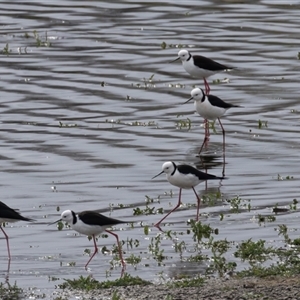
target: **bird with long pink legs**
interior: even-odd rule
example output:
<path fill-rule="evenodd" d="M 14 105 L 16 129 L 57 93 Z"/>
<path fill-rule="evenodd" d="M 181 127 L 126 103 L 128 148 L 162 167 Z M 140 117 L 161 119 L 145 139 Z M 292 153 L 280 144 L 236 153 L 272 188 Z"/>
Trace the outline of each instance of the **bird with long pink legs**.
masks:
<path fill-rule="evenodd" d="M 206 95 L 203 90 L 199 88 L 196 88 L 191 91 L 191 96 L 184 104 L 190 102 L 188 101 L 194 100 L 194 104 L 196 112 L 205 119 L 215 121 L 217 118 L 219 123 L 222 130 L 223 140 L 223 161 L 225 166 L 225 131 L 220 119 L 224 115 L 228 109 L 233 108 L 241 107 L 241 106 L 228 103 L 224 101 L 218 97 L 213 95 Z M 207 139 L 206 134 L 201 147 L 199 151 L 199 156 L 202 151 L 204 146 L 208 140 Z M 224 177 L 224 170 L 223 175 Z"/>
<path fill-rule="evenodd" d="M 176 61 L 180 59 L 182 63 L 183 67 L 187 73 L 196 78 L 202 78 L 204 82 L 205 90 L 205 95 L 209 95 L 211 89 L 206 79 L 211 76 L 226 70 L 230 70 L 234 68 L 222 64 L 204 56 L 198 55 L 193 55 L 187 50 L 183 49 L 178 52 L 178 57 L 174 60 L 172 62 Z M 208 121 L 207 119 L 204 120 L 205 132 L 205 137 L 208 141 L 210 136 L 209 132 Z"/>
<path fill-rule="evenodd" d="M 19 221 L 26 221 L 31 222 L 35 220 L 28 218 L 24 217 L 21 215 L 15 210 L 11 208 L 2 202 L 0 200 L 0 228 L 4 235 L 6 240 L 8 255 L 9 264 L 8 262 L 8 268 L 7 272 L 9 272 L 10 268 L 11 254 L 10 252 L 9 239 L 8 235 L 7 235 L 2 226 L 2 223 L 6 223 L 7 222 L 11 223 Z"/>
<path fill-rule="evenodd" d="M 93 258 L 98 252 L 98 248 L 96 242 L 96 237 L 104 231 L 112 235 L 116 238 L 118 247 L 119 255 L 122 266 L 122 271 L 121 276 L 122 276 L 126 266 L 125 262 L 123 258 L 121 245 L 119 241 L 118 235 L 106 229 L 114 225 L 121 224 L 130 223 L 127 221 L 123 221 L 107 217 L 97 212 L 93 211 L 84 211 L 77 214 L 71 210 L 65 210 L 61 215 L 60 219 L 54 222 L 49 224 L 49 225 L 57 223 L 61 221 L 67 222 L 71 227 L 73 229 L 81 234 L 93 237 L 94 247 L 94 252 L 85 265 L 85 270 Z"/>
<path fill-rule="evenodd" d="M 179 187 L 179 196 L 177 205 L 165 216 L 158 222 L 154 226 L 160 229 L 161 222 L 165 220 L 170 214 L 180 207 L 181 203 L 181 197 L 182 189 L 192 189 L 197 199 L 197 208 L 196 221 L 200 220 L 199 219 L 199 215 L 200 205 L 201 200 L 196 191 L 195 188 L 197 185 L 204 181 L 211 180 L 221 180 L 226 178 L 213 175 L 205 173 L 189 165 L 184 164 L 180 165 L 176 165 L 173 161 L 167 161 L 162 166 L 162 170 L 159 174 L 155 175 L 152 180 L 165 172 L 168 182 L 177 187 Z"/>

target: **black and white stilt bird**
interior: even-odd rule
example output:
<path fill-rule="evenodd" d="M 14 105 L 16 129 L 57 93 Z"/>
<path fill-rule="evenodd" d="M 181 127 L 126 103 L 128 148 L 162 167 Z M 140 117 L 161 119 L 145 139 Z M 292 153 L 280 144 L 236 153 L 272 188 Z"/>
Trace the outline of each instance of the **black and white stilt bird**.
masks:
<path fill-rule="evenodd" d="M 165 216 L 157 223 L 154 226 L 158 228 L 162 221 L 164 220 L 174 211 L 181 205 L 181 193 L 182 189 L 192 189 L 197 199 L 197 211 L 196 220 L 197 222 L 199 217 L 200 203 L 201 201 L 194 188 L 196 186 L 202 182 L 208 180 L 219 180 L 226 179 L 223 177 L 217 177 L 217 176 L 205 173 L 189 165 L 184 164 L 180 165 L 176 165 L 174 162 L 168 161 L 170 162 L 165 162 L 162 166 L 162 171 L 158 174 L 151 179 L 153 179 L 162 174 L 165 173 L 168 181 L 173 185 L 179 188 L 179 197 L 177 205 Z"/>
<path fill-rule="evenodd" d="M 6 239 L 8 253 L 8 257 L 10 261 L 11 259 L 11 257 L 9 243 L 9 238 L 8 236 L 2 227 L 1 224 L 7 222 L 27 221 L 29 221 L 30 222 L 35 220 L 28 218 L 24 217 L 21 215 L 15 210 L 7 206 L 7 205 L 0 201 L 0 228 L 4 235 Z"/>
<path fill-rule="evenodd" d="M 174 60 L 172 62 L 176 61 L 180 59 L 185 70 L 188 73 L 192 76 L 198 78 L 202 78 L 204 81 L 205 89 L 207 96 L 210 92 L 210 88 L 208 83 L 206 79 L 207 78 L 217 73 L 227 70 L 233 69 L 233 68 L 219 63 L 209 58 L 199 55 L 193 55 L 187 50 L 183 49 L 178 52 L 178 57 Z"/>
<path fill-rule="evenodd" d="M 114 225 L 128 223 L 128 221 L 123 221 L 116 219 L 110 218 L 103 215 L 94 211 L 84 211 L 80 213 L 76 214 L 73 210 L 64 210 L 61 215 L 61 219 L 58 220 L 48 225 L 57 223 L 63 221 L 67 222 L 71 227 L 74 230 L 81 234 L 87 235 L 88 236 L 92 236 L 94 243 L 95 248 L 94 252 L 86 264 L 84 269 L 86 269 L 90 262 L 96 254 L 98 252 L 98 248 L 96 242 L 96 237 L 104 231 L 114 236 L 117 241 L 120 259 L 123 268 L 125 268 L 125 263 L 123 259 L 121 245 L 119 241 L 118 235 L 106 229 Z"/>
<path fill-rule="evenodd" d="M 191 91 L 191 97 L 184 103 L 187 103 L 192 100 L 194 100 L 194 104 L 196 112 L 205 119 L 215 121 L 217 118 L 221 127 L 223 136 L 223 153 L 225 153 L 225 131 L 220 119 L 225 113 L 229 109 L 235 107 L 240 107 L 242 106 L 232 104 L 225 102 L 216 96 L 212 95 L 205 95 L 204 91 L 200 88 L 196 88 Z M 199 152 L 199 155 L 208 139 L 206 135 Z"/>

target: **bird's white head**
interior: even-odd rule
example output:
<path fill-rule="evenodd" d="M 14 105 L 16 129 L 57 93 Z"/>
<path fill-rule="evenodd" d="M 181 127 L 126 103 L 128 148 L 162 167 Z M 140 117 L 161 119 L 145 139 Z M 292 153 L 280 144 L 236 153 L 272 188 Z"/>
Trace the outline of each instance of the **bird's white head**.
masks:
<path fill-rule="evenodd" d="M 180 61 L 187 61 L 189 58 L 191 54 L 190 53 L 190 52 L 184 49 L 182 51 L 181 49 L 178 53 L 178 58 L 182 60 Z"/>
<path fill-rule="evenodd" d="M 170 162 L 165 162 L 162 166 L 162 172 L 167 173 L 165 174 L 169 174 L 173 173 L 174 169 L 175 171 L 175 166 L 176 166 L 173 162 L 169 161 Z"/>
<path fill-rule="evenodd" d="M 205 96 L 205 95 L 204 91 L 200 88 L 196 88 L 192 90 L 191 93 L 191 98 L 192 98 L 196 101 L 201 101 Z"/>
<path fill-rule="evenodd" d="M 195 102 L 200 101 L 204 101 L 205 97 L 205 95 L 204 91 L 200 88 L 196 88 L 191 91 L 191 97 L 185 102 L 184 103 L 184 104 L 190 102 L 188 101 L 194 100 Z"/>
<path fill-rule="evenodd" d="M 73 215 L 74 213 L 70 210 L 66 210 L 62 212 L 61 217 L 61 221 L 66 221 L 64 222 L 71 223 L 72 225 L 73 221 Z"/>
<path fill-rule="evenodd" d="M 164 173 L 166 173 L 168 175 L 172 174 L 176 167 L 175 163 L 174 163 L 170 161 L 169 162 L 165 162 L 162 166 L 162 170 L 159 174 L 155 175 L 152 179 L 153 179 Z"/>

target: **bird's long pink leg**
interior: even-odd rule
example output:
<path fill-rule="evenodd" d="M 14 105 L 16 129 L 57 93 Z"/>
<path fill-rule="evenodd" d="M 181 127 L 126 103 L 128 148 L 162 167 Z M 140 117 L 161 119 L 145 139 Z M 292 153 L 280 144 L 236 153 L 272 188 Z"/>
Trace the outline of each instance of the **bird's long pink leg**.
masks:
<path fill-rule="evenodd" d="M 202 78 L 204 79 L 205 90 L 205 94 L 208 95 L 209 95 L 210 91 L 210 87 L 207 81 L 206 82 L 206 78 Z"/>
<path fill-rule="evenodd" d="M 220 120 L 220 118 L 218 118 L 219 123 L 222 130 L 223 138 L 223 176 L 225 176 L 225 131 L 222 124 Z"/>
<path fill-rule="evenodd" d="M 179 192 L 179 197 L 177 205 L 164 217 L 157 223 L 153 225 L 155 226 L 153 227 L 157 227 L 159 228 L 160 223 L 164 220 L 174 211 L 181 205 L 181 193 L 182 189 L 180 187 Z"/>
<path fill-rule="evenodd" d="M 205 137 L 201 147 L 198 154 L 199 154 L 199 156 L 202 151 L 204 146 L 209 140 L 209 124 L 207 119 L 204 120 L 205 132 Z"/>
<path fill-rule="evenodd" d="M 93 254 L 90 258 L 85 266 L 85 269 L 87 269 L 87 267 L 90 262 L 96 254 L 97 252 L 98 254 L 98 248 L 96 242 L 95 236 L 93 235 L 92 235 L 94 243 L 95 250 Z"/>
<path fill-rule="evenodd" d="M 120 244 L 118 235 L 112 232 L 113 231 L 105 230 L 106 232 L 111 234 L 111 235 L 115 236 L 115 237 L 117 241 L 118 248 L 120 259 L 123 269 L 123 271 L 126 267 L 125 261 L 124 261 L 122 253 L 122 249 L 121 244 Z M 123 272 L 122 273 L 123 275 Z"/>
<path fill-rule="evenodd" d="M 201 200 L 195 190 L 193 186 L 192 188 L 196 196 L 197 200 L 197 210 L 196 221 L 200 220 L 199 219 L 199 215 L 200 207 Z"/>
<path fill-rule="evenodd" d="M 0 227 L 6 239 L 7 245 L 8 255 L 8 259 L 11 260 L 11 257 L 9 243 L 9 239 L 6 233 L 3 229 L 1 225 Z"/>

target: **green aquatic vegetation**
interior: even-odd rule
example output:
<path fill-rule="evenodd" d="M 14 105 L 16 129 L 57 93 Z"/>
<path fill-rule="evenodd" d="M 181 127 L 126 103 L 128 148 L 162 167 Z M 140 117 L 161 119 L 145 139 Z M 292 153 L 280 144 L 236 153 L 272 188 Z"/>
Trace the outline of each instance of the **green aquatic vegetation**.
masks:
<path fill-rule="evenodd" d="M 241 211 L 247 209 L 245 210 L 251 211 L 251 207 L 250 200 L 246 200 L 241 198 L 242 197 L 237 196 L 231 199 L 226 199 L 227 202 L 230 203 L 230 208 L 232 213 L 240 213 Z"/>
<path fill-rule="evenodd" d="M 8 283 L 0 283 L 0 299 L 3 300 L 16 300 L 23 299 L 23 290 L 17 286 L 16 281 L 13 286 Z"/>
<path fill-rule="evenodd" d="M 161 46 L 162 49 L 166 49 L 167 45 L 164 41 L 163 41 L 160 46 Z"/>
<path fill-rule="evenodd" d="M 265 245 L 266 241 L 264 240 L 252 241 L 252 239 L 243 242 L 237 245 L 237 251 L 234 252 L 234 256 L 241 259 L 243 261 L 241 262 L 247 261 L 250 265 L 251 266 L 255 266 L 259 264 L 263 263 L 270 259 L 274 256 L 274 248 L 272 247 L 268 247 Z"/>
<path fill-rule="evenodd" d="M 134 239 L 130 238 L 132 239 L 127 238 L 126 245 L 127 243 L 127 248 L 129 248 L 130 246 L 131 249 L 135 247 L 135 248 L 139 247 L 140 243 L 141 242 L 137 239 Z"/>
<path fill-rule="evenodd" d="M 163 261 L 168 257 L 164 256 L 164 249 L 162 249 L 160 248 L 162 239 L 162 235 L 163 234 L 159 233 L 154 237 L 152 237 L 150 243 L 148 247 L 149 251 L 149 253 L 151 253 L 154 259 L 158 262 L 158 266 L 161 266 Z"/>
<path fill-rule="evenodd" d="M 145 201 L 146 205 L 157 202 L 158 203 L 160 203 L 160 198 L 161 198 L 160 194 L 157 198 L 152 198 L 149 196 L 145 195 Z"/>
<path fill-rule="evenodd" d="M 213 84 L 228 83 L 230 82 L 230 79 L 228 78 L 225 78 L 221 79 L 216 79 L 212 81 Z"/>
<path fill-rule="evenodd" d="M 81 276 L 77 279 L 63 279 L 66 281 L 63 283 L 58 285 L 59 288 L 64 289 L 68 289 L 72 290 L 77 289 L 87 291 L 98 289 L 102 289 L 114 287 L 119 286 L 145 285 L 149 285 L 152 284 L 151 282 L 144 280 L 137 276 L 138 277 L 133 277 L 129 274 L 128 273 L 124 273 L 124 275 L 120 278 L 112 281 L 108 280 L 106 281 L 100 282 L 96 280 L 90 276 L 85 277 Z"/>
<path fill-rule="evenodd" d="M 156 208 L 154 207 L 149 207 L 147 204 L 145 209 L 138 208 L 140 207 L 134 208 L 133 209 L 133 214 L 134 216 L 138 215 L 136 216 L 143 215 L 153 215 L 157 214 Z"/>
<path fill-rule="evenodd" d="M 69 127 L 67 128 L 72 127 L 77 127 L 77 124 L 75 123 L 70 124 L 64 123 L 63 123 L 59 121 L 59 126 L 60 128 L 65 127 Z"/>
<path fill-rule="evenodd" d="M 105 123 L 120 124 L 121 124 L 121 120 L 117 119 L 116 120 L 112 119 L 110 120 L 106 119 L 105 122 Z"/>
<path fill-rule="evenodd" d="M 144 122 L 138 121 L 134 121 L 132 122 L 128 122 L 124 123 L 124 125 L 135 126 L 141 126 L 145 127 L 150 126 L 156 126 L 157 128 L 158 124 L 154 121 Z"/>
<path fill-rule="evenodd" d="M 9 45 L 8 42 L 4 48 L 3 47 L 2 54 L 9 56 L 9 55 L 11 52 L 10 48 L 9 50 Z"/>
<path fill-rule="evenodd" d="M 178 83 L 174 84 L 170 83 L 168 85 L 169 88 L 183 88 L 181 89 L 185 88 L 185 84 Z"/>
<path fill-rule="evenodd" d="M 219 191 L 215 193 L 210 193 L 202 196 L 201 198 L 201 202 L 204 204 L 207 204 L 209 206 L 215 206 L 218 202 L 222 201 L 222 195 L 220 191 Z"/>
<path fill-rule="evenodd" d="M 258 128 L 260 129 L 264 127 L 267 128 L 268 126 L 268 121 L 263 121 L 259 119 L 258 122 Z"/>
<path fill-rule="evenodd" d="M 257 221 L 259 226 L 263 225 L 262 224 L 274 222 L 276 221 L 276 217 L 273 215 L 265 215 L 257 214 L 257 215 L 253 217 L 253 220 Z"/>
<path fill-rule="evenodd" d="M 279 174 L 277 174 L 277 180 L 280 181 L 288 180 L 292 180 L 295 178 L 292 176 L 288 176 L 290 175 L 285 176 L 285 177 Z"/>
<path fill-rule="evenodd" d="M 53 276 L 48 276 L 48 280 L 49 282 L 53 281 L 57 281 L 61 279 L 61 278 Z"/>
<path fill-rule="evenodd" d="M 40 36 L 36 30 L 34 30 L 33 33 L 34 37 L 36 41 L 36 46 L 39 47 L 50 47 L 51 45 L 52 44 L 48 41 L 47 34 L 47 30 L 45 33 L 45 38 L 43 41 Z"/>
<path fill-rule="evenodd" d="M 233 272 L 236 268 L 238 263 L 234 262 L 228 262 L 224 256 L 232 247 L 234 243 L 227 240 L 227 239 L 215 241 L 213 237 L 211 237 L 205 247 L 210 249 L 212 254 L 209 260 L 210 262 L 209 266 L 206 271 L 207 274 L 213 274 L 217 273 L 221 277 L 225 274 L 229 272 Z"/>
<path fill-rule="evenodd" d="M 190 130 L 192 125 L 192 123 L 190 119 L 188 118 L 179 120 L 175 123 L 176 125 L 176 129 L 186 129 Z"/>
<path fill-rule="evenodd" d="M 167 46 L 170 48 L 180 48 L 178 49 L 182 48 L 186 48 L 191 46 L 190 45 L 184 44 L 168 44 Z"/>
<path fill-rule="evenodd" d="M 147 225 L 145 226 L 144 227 L 144 234 L 147 235 L 149 234 L 149 226 Z"/>
<path fill-rule="evenodd" d="M 153 79 L 155 74 L 153 74 L 148 78 L 143 78 L 142 80 L 143 84 L 137 83 L 138 84 L 133 84 L 132 82 L 131 86 L 134 86 L 138 88 L 144 88 L 146 90 L 150 88 L 153 88 L 157 86 L 153 83 Z"/>
<path fill-rule="evenodd" d="M 192 255 L 186 258 L 185 260 L 189 262 L 203 262 L 208 260 L 208 256 L 205 254 L 201 254 L 199 253 L 195 255 Z"/>
<path fill-rule="evenodd" d="M 185 277 L 187 276 L 182 276 L 182 279 L 174 280 L 171 281 L 167 283 L 167 287 L 168 286 L 172 288 L 180 288 L 195 287 L 199 287 L 204 284 L 205 280 L 203 277 L 199 276 L 193 278 Z"/>
<path fill-rule="evenodd" d="M 139 265 L 137 264 L 141 263 L 142 259 L 140 256 L 137 256 L 133 254 L 132 254 L 124 260 L 127 262 L 125 263 L 130 264 L 134 266 Z"/>
<path fill-rule="evenodd" d="M 190 220 L 188 223 L 191 227 L 191 229 L 188 229 L 187 232 L 189 235 L 192 231 L 193 235 L 193 240 L 198 243 L 202 242 L 202 240 L 203 238 L 208 239 L 210 238 L 212 234 L 218 234 L 218 229 L 213 229 L 210 225 L 199 222 L 194 220 Z"/>
<path fill-rule="evenodd" d="M 297 199 L 293 199 L 293 201 L 290 205 L 290 209 L 292 210 L 296 210 L 295 211 L 299 208 L 297 208 L 298 200 Z"/>

